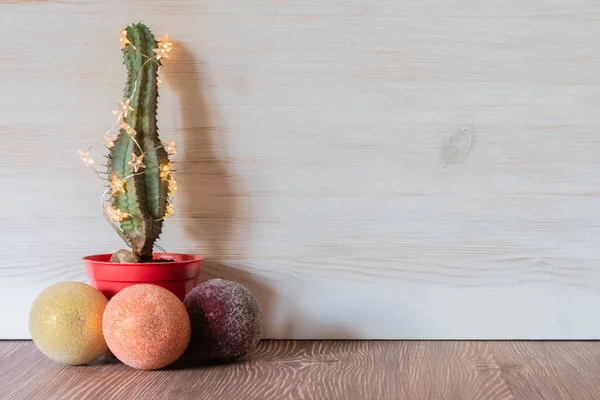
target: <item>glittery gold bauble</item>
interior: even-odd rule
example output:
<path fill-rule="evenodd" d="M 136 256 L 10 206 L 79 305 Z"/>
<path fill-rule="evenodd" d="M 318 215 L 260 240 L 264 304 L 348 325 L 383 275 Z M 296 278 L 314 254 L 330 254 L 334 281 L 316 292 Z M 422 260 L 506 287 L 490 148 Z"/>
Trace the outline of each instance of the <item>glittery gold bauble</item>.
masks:
<path fill-rule="evenodd" d="M 150 370 L 162 368 L 176 361 L 185 351 L 190 339 L 190 322 L 186 308 L 176 295 L 165 289 L 156 285 L 146 284 L 140 284 L 128 287 L 122 290 L 111 299 L 106 308 L 103 319 L 103 331 L 109 348 L 116 357 L 125 364 L 138 369 Z"/>
<path fill-rule="evenodd" d="M 65 364 L 74 365 L 88 364 L 98 358 L 106 352 L 107 346 L 102 333 L 102 316 L 107 303 L 105 296 L 94 288 L 86 284 L 78 282 L 61 282 L 48 287 L 38 295 L 31 308 L 29 318 L 29 330 L 35 344 L 41 352 L 54 361 Z"/>

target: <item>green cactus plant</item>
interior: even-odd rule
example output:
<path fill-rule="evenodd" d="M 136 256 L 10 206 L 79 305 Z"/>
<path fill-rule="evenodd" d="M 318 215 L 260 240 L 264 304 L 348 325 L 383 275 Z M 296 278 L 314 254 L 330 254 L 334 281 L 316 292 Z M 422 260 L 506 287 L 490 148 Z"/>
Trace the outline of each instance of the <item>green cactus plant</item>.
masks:
<path fill-rule="evenodd" d="M 127 69 L 127 80 L 124 91 L 125 100 L 122 104 L 121 129 L 110 150 L 107 163 L 109 183 L 112 192 L 110 203 L 114 210 L 125 217 L 119 219 L 120 233 L 131 247 L 132 251 L 143 262 L 151 261 L 154 244 L 161 234 L 164 218 L 169 216 L 169 184 L 171 163 L 167 151 L 159 137 L 157 123 L 157 108 L 158 92 L 157 71 L 160 64 L 160 57 L 156 57 L 155 51 L 158 47 L 156 39 L 150 29 L 142 23 L 129 25 L 122 35 L 122 48 L 125 65 Z"/>

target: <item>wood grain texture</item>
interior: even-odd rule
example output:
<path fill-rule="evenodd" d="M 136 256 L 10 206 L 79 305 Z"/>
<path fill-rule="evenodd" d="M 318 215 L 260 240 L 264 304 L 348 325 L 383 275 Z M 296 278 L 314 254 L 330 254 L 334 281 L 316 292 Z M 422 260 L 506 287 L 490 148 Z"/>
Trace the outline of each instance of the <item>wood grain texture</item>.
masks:
<path fill-rule="evenodd" d="M 126 24 L 143 19 L 159 35 L 167 33 L 176 40 L 172 61 L 165 63 L 158 118 L 162 137 L 178 142 L 176 216 L 168 222 L 160 245 L 168 251 L 201 253 L 207 257 L 203 277 L 220 276 L 244 283 L 256 294 L 265 312 L 265 338 L 390 338 L 425 339 L 600 338 L 596 309 L 600 309 L 600 273 L 599 140 L 600 3 L 593 0 L 562 2 L 507 0 L 499 2 L 426 0 L 355 0 L 339 2 L 260 0 L 189 0 L 167 1 L 0 1 L 0 34 L 4 39 L 0 55 L 0 188 L 0 245 L 0 338 L 27 338 L 27 313 L 34 298 L 44 287 L 61 280 L 86 280 L 80 256 L 117 250 L 123 244 L 102 218 L 98 205 L 103 186 L 77 157 L 76 150 L 97 141 L 112 123 L 111 110 L 121 94 L 125 77 L 116 32 Z"/>
<path fill-rule="evenodd" d="M 104 359 L 90 366 L 74 367 L 61 366 L 44 358 L 31 342 L 0 342 L 0 398 L 7 400 L 42 398 L 50 400 L 71 398 L 84 399 L 199 399 L 339 399 L 474 400 L 567 400 L 596 400 L 600 392 L 600 342 L 521 342 L 351 341 L 263 341 L 255 351 L 244 360 L 230 365 L 200 367 L 184 360 L 167 369 L 158 371 L 136 371 L 112 359 Z"/>
<path fill-rule="evenodd" d="M 600 345 L 596 342 L 565 342 L 558 345 L 552 342 L 541 342 L 512 343 L 498 342 L 489 343 L 504 377 L 509 385 L 515 400 L 541 400 L 550 398 L 592 400 L 598 399 L 600 395 Z"/>

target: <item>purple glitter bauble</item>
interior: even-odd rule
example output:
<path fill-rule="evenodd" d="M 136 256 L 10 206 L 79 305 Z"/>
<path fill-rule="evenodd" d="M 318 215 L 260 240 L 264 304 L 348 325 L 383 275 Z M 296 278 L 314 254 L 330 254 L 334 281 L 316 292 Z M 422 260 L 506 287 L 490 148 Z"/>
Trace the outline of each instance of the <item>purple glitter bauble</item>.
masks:
<path fill-rule="evenodd" d="M 191 338 L 189 350 L 193 355 L 207 361 L 225 362 L 239 358 L 250 352 L 257 344 L 262 333 L 262 319 L 260 306 L 250 291 L 238 283 L 221 279 L 212 279 L 197 286 L 188 293 L 184 301 L 191 321 Z"/>

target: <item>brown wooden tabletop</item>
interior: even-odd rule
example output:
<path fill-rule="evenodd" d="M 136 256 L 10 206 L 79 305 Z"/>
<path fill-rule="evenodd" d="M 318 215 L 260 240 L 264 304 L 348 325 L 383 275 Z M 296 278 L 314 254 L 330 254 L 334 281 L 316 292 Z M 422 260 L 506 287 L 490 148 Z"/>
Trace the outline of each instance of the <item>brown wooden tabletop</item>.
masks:
<path fill-rule="evenodd" d="M 193 367 L 180 362 L 169 368 L 157 371 L 137 371 L 108 358 L 87 366 L 72 367 L 59 365 L 45 358 L 30 341 L 2 341 L 0 345 L 0 399 L 261 399 L 385 399 L 494 400 L 498 399 L 549 400 L 557 399 L 600 400 L 600 342 L 513 342 L 431 341 L 263 341 L 255 351 L 243 361 L 227 365 Z"/>

